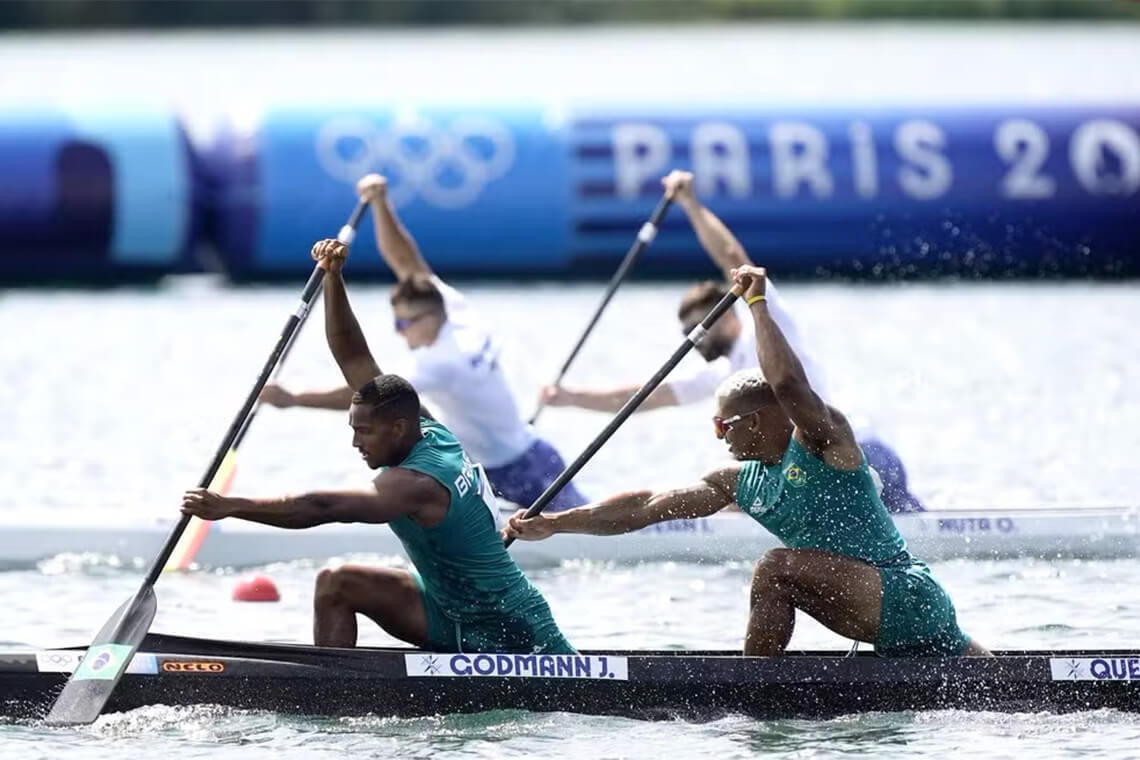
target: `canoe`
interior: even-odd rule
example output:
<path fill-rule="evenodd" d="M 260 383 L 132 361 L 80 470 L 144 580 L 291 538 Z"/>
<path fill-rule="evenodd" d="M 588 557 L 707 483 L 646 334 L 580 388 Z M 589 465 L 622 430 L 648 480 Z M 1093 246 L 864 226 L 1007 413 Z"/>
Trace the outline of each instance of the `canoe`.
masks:
<path fill-rule="evenodd" d="M 298 645 L 234 642 L 149 634 L 109 702 L 108 711 L 123 711 L 154 704 L 181 705 L 209 704 L 303 715 L 407 717 L 513 709 L 559 711 L 649 719 L 711 720 L 730 714 L 761 718 L 826 717 L 870 711 L 952 709 L 1015 712 L 1058 712 L 1106 709 L 1140 712 L 1140 650 L 1024 651 L 1001 652 L 994 658 L 881 658 L 872 653 L 806 652 L 759 658 L 723 651 L 588 651 L 575 655 L 437 653 L 405 648 L 332 649 Z M 84 652 L 82 648 L 0 653 L 0 716 L 31 721 L 42 717 Z"/>

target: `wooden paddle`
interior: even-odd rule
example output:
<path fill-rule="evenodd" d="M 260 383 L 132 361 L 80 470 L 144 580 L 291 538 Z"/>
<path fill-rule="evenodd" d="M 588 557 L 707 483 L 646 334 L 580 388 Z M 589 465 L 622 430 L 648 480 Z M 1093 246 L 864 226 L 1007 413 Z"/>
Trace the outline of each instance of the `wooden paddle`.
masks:
<path fill-rule="evenodd" d="M 621 408 L 603 430 L 586 448 L 555 480 L 526 511 L 525 518 L 531 518 L 541 513 L 559 492 L 585 465 L 623 423 L 659 385 L 693 347 L 701 340 L 716 321 L 730 309 L 743 290 L 739 284 L 734 284 L 732 288 L 710 311 L 700 323 L 689 332 L 684 341 L 665 363 Z M 505 546 L 509 547 L 514 540 L 513 536 L 505 540 Z"/>
<path fill-rule="evenodd" d="M 558 387 L 618 288 L 643 252 L 655 238 L 661 221 L 668 210 L 673 200 L 672 195 L 667 193 L 662 198 L 652 213 L 650 219 L 641 228 L 634 243 L 625 256 L 608 284 L 607 289 L 599 305 L 560 370 L 553 384 Z M 541 402 L 527 423 L 534 424 L 545 407 L 545 403 Z"/>
<path fill-rule="evenodd" d="M 130 661 L 148 632 L 156 612 L 157 603 L 153 587 L 169 557 L 190 521 L 190 515 L 184 514 L 175 526 L 163 547 L 151 565 L 139 589 L 134 596 L 117 609 L 99 632 L 53 705 L 45 721 L 50 725 L 84 725 L 92 723 L 101 713 Z M 306 316 L 322 286 L 325 270 L 317 265 L 306 284 L 296 311 L 290 316 L 261 372 L 199 483 L 199 487 L 208 487 L 214 480 L 223 462 L 231 450 L 260 393 Z M 353 211 L 348 223 L 339 231 L 338 240 L 349 245 L 368 204 L 362 199 Z"/>

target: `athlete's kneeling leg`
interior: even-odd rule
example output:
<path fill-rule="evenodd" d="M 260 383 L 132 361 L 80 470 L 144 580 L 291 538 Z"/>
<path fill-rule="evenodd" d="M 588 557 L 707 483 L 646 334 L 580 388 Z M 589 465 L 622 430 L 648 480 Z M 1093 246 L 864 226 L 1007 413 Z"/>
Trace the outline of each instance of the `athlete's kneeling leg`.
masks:
<path fill-rule="evenodd" d="M 413 575 L 409 571 L 393 568 L 377 568 L 355 565 L 347 565 L 336 569 L 325 568 L 317 574 L 314 597 L 314 643 L 319 646 L 354 647 L 357 639 L 357 613 L 365 615 L 391 635 L 413 645 L 423 647 L 428 645 L 427 619 L 419 588 Z"/>
<path fill-rule="evenodd" d="M 481 624 L 466 624 L 461 626 L 461 650 L 465 652 L 493 652 L 539 654 L 576 654 L 576 650 L 565 638 L 558 627 L 544 598 L 535 591 L 532 598 L 509 613 L 505 613 L 496 620 L 489 620 Z"/>
<path fill-rule="evenodd" d="M 958 625 L 955 608 L 950 597 L 924 563 L 915 563 L 896 567 L 885 567 L 880 570 L 883 585 L 880 633 L 874 642 L 876 653 L 886 656 L 990 656 L 988 650 L 971 640 Z"/>
<path fill-rule="evenodd" d="M 836 633 L 859 641 L 872 642 L 878 634 L 882 588 L 877 568 L 856 559 L 818 550 L 781 548 L 770 550 L 756 566 L 752 580 L 750 620 L 744 647 L 744 655 L 763 656 L 780 654 L 787 646 L 793 632 L 795 608 L 802 610 Z"/>

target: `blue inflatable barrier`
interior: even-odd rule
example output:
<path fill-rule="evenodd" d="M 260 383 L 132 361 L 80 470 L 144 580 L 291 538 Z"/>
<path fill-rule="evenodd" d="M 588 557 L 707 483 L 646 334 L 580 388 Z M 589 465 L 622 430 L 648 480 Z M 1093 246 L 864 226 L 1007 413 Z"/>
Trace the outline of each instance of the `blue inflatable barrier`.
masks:
<path fill-rule="evenodd" d="M 314 239 L 334 233 L 353 199 L 355 179 L 372 170 L 389 175 L 392 200 L 434 266 L 446 274 L 559 276 L 611 272 L 660 194 L 659 177 L 675 166 L 694 170 L 699 194 L 734 230 L 753 256 L 783 274 L 1034 276 L 1042 274 L 1139 275 L 1134 236 L 1140 216 L 1140 106 L 1063 108 L 1043 107 L 820 109 L 549 109 L 522 106 L 487 108 L 311 108 L 268 111 L 250 131 L 230 119 L 190 151 L 185 132 L 172 115 L 159 112 L 0 111 L 0 157 L 6 176 L 0 187 L 0 241 L 8 255 L 0 280 L 118 280 L 192 269 L 191 246 L 206 243 L 217 249 L 231 274 L 248 279 L 301 275 L 309 270 L 308 250 Z M 681 276 L 711 270 L 680 210 L 672 211 L 640 271 Z M 364 246 L 350 264 L 353 274 L 388 275 L 380 259 Z M 372 237 L 369 219 L 361 234 Z"/>
<path fill-rule="evenodd" d="M 1140 213 L 1140 107 L 1009 107 L 622 110 L 579 109 L 556 115 L 538 108 L 306 109 L 268 112 L 232 174 L 229 193 L 248 202 L 218 209 L 231 244 L 223 246 L 232 269 L 241 278 L 302 274 L 312 266 L 306 255 L 313 240 L 334 233 L 351 203 L 356 179 L 373 170 L 390 176 L 392 199 L 431 263 L 442 273 L 492 276 L 612 271 L 660 194 L 659 178 L 674 166 L 694 170 L 699 195 L 729 224 L 755 259 L 784 274 L 1037 276 L 1043 274 L 1140 275 L 1134 240 Z M 643 272 L 686 274 L 711 271 L 681 212 L 675 209 L 640 267 Z M 353 274 L 384 273 L 382 261 L 362 246 L 350 264 Z"/>
<path fill-rule="evenodd" d="M 4 166 L 4 180 L 0 185 L 0 246 L 6 254 L 0 273 L 0 282 L 59 280 L 115 282 L 190 268 L 189 249 L 193 235 L 193 187 L 189 143 L 173 114 L 153 112 L 30 111 L 0 110 L 0 166 Z"/>
<path fill-rule="evenodd" d="M 354 201 L 356 180 L 368 172 L 383 172 L 389 179 L 390 197 L 432 263 L 439 271 L 501 275 L 524 273 L 560 274 L 566 272 L 570 213 L 570 161 L 561 130 L 547 127 L 538 109 L 462 110 L 440 108 L 404 113 L 380 108 L 317 112 L 311 109 L 267 112 L 255 137 L 256 167 L 243 160 L 234 162 L 246 190 L 230 188 L 240 198 L 257 197 L 257 203 L 242 205 L 220 221 L 230 241 L 248 241 L 247 247 L 226 249 L 233 272 L 240 278 L 292 274 L 311 268 L 308 251 L 316 238 L 334 235 Z M 353 274 L 388 272 L 370 242 L 374 231 L 368 217 L 359 232 L 368 245 L 360 246 L 350 265 Z"/>

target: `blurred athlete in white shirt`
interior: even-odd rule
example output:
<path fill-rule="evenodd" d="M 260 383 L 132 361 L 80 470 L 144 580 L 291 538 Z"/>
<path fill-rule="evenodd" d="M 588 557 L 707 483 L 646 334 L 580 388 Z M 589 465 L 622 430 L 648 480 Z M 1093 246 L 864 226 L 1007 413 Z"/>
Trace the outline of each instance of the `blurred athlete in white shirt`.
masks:
<path fill-rule="evenodd" d="M 373 174 L 360 179 L 356 191 L 371 203 L 379 251 L 398 279 L 390 296 L 397 332 L 403 336 L 411 350 L 412 368 L 400 374 L 426 399 L 476 463 L 482 463 L 497 495 L 514 503 L 529 507 L 565 468 L 558 451 L 524 422 L 500 362 L 501 343 L 463 296 L 433 273 L 407 229 L 401 224 L 388 200 L 386 178 Z M 326 391 L 292 393 L 272 383 L 263 390 L 262 401 L 281 408 L 294 406 L 348 410 L 354 389 L 344 386 Z M 561 490 L 547 509 L 567 509 L 587 502 L 571 482 Z"/>
<path fill-rule="evenodd" d="M 691 403 L 714 396 L 719 384 L 739 370 L 758 368 L 753 321 L 742 302 L 738 301 L 735 309 L 721 317 L 696 348 L 708 364 L 697 370 L 669 378 L 643 402 L 638 411 Z M 687 335 L 727 292 L 732 269 L 753 264 L 740 243 L 720 219 L 700 203 L 693 192 L 691 172 L 673 171 L 663 179 L 663 184 L 687 214 L 703 247 L 725 275 L 724 283 L 709 281 L 695 285 L 683 296 L 678 312 L 683 332 Z M 891 512 L 923 511 L 923 505 L 908 491 L 905 470 L 899 457 L 889 446 L 873 435 L 862 434 L 858 440 L 871 467 L 879 474 L 883 484 L 882 499 Z M 542 401 L 549 406 L 572 406 L 614 413 L 639 389 L 640 385 L 623 385 L 605 389 L 573 389 L 549 385 L 542 389 Z M 768 280 L 766 293 L 769 312 L 801 361 L 811 386 L 824 400 L 829 397 L 823 372 L 802 344 L 799 332 L 772 281 Z"/>

